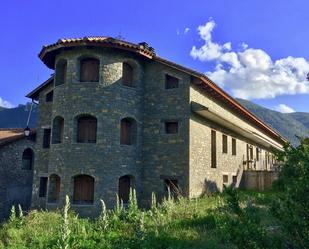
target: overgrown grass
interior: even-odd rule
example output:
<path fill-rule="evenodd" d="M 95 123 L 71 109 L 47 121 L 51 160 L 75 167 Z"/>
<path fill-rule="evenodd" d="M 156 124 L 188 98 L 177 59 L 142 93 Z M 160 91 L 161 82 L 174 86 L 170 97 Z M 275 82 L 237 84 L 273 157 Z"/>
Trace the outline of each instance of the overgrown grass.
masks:
<path fill-rule="evenodd" d="M 152 199 L 152 206 L 150 210 L 142 210 L 138 208 L 134 191 L 131 192 L 129 208 L 124 209 L 120 203 L 112 210 L 106 210 L 104 202 L 102 200 L 102 212 L 99 218 L 93 219 L 82 219 L 72 212 L 68 212 L 69 201 L 62 212 L 54 212 L 32 211 L 29 215 L 20 217 L 13 212 L 9 221 L 0 226 L 0 248 L 58 248 L 74 249 L 89 248 L 103 249 L 114 248 L 161 248 L 180 248 L 189 249 L 200 248 L 223 249 L 244 248 L 248 249 L 255 248 L 281 248 L 282 241 L 279 232 L 274 231 L 273 227 L 277 225 L 276 221 L 270 214 L 268 209 L 270 201 L 277 194 L 270 192 L 259 193 L 255 192 L 239 192 L 232 189 L 224 193 L 192 200 L 181 198 L 174 201 L 170 196 L 160 204 L 156 204 L 155 195 Z"/>

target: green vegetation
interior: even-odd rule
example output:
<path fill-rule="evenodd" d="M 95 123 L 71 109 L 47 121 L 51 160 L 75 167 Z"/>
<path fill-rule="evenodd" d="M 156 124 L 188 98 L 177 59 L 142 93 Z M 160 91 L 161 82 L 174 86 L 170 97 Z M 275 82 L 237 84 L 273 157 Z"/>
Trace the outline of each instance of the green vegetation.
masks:
<path fill-rule="evenodd" d="M 252 192 L 241 192 L 228 188 L 224 193 L 192 200 L 182 198 L 174 201 L 170 196 L 160 204 L 156 203 L 155 196 L 152 197 L 152 207 L 148 210 L 140 210 L 137 206 L 134 192 L 131 193 L 130 204 L 125 210 L 119 202 L 114 210 L 107 211 L 102 200 L 102 211 L 100 217 L 93 219 L 82 219 L 69 210 L 69 200 L 63 210 L 56 212 L 33 211 L 26 215 L 21 215 L 20 210 L 13 210 L 9 221 L 0 227 L 0 248 L 40 248 L 97 248 L 182 248 L 186 249 L 191 248 L 280 248 L 281 241 L 280 234 L 273 230 L 278 223 L 271 215 L 268 208 L 275 193 L 271 192 L 260 193 Z"/>

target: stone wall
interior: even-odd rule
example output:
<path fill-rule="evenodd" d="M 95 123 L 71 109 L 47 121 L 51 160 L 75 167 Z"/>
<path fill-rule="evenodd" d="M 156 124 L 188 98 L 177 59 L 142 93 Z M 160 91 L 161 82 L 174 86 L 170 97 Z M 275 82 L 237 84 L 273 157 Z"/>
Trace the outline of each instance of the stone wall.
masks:
<path fill-rule="evenodd" d="M 36 206 L 40 203 L 47 203 L 47 208 L 52 209 L 64 205 L 65 195 L 73 196 L 73 176 L 84 174 L 94 177 L 95 181 L 94 205 L 72 205 L 73 209 L 85 216 L 97 215 L 100 210 L 100 199 L 104 200 L 109 208 L 115 204 L 119 178 L 124 175 L 131 175 L 135 180 L 135 185 L 139 196 L 140 192 L 141 150 L 142 116 L 141 112 L 142 106 L 142 78 L 144 73 L 143 65 L 139 58 L 129 53 L 107 49 L 78 49 L 61 53 L 56 60 L 66 59 L 68 63 L 67 72 L 67 83 L 54 87 L 54 97 L 51 114 L 46 106 L 39 109 L 39 114 L 50 118 L 39 119 L 39 128 L 41 132 L 43 126 L 52 126 L 52 120 L 58 116 L 64 117 L 64 142 L 59 144 L 51 144 L 50 149 L 42 149 L 42 136 L 38 136 L 38 146 L 41 154 L 46 153 L 40 159 L 38 171 L 36 177 L 36 186 L 34 194 L 37 201 L 32 206 Z M 87 114 L 97 118 L 97 143 L 77 143 L 76 136 L 77 116 Z M 48 203 L 48 198 L 38 198 L 39 177 L 44 176 L 49 176 L 54 173 L 61 178 L 59 203 Z M 100 59 L 100 82 L 79 82 L 78 69 L 79 59 L 86 56 L 94 57 Z M 120 145 L 120 120 L 126 117 L 135 118 L 137 125 L 137 139 L 134 145 Z M 134 88 L 127 87 L 122 85 L 122 62 L 127 62 L 134 67 Z M 40 103 L 44 103 L 44 91 L 40 95 Z M 47 172 L 45 168 L 46 158 L 49 158 Z"/>
<path fill-rule="evenodd" d="M 189 100 L 189 92 L 190 76 L 186 74 L 158 63 L 148 62 L 145 67 L 144 93 L 143 106 L 143 121 L 142 166 L 142 187 L 144 203 L 148 203 L 151 199 L 151 193 L 155 192 L 160 200 L 166 193 L 164 179 L 173 179 L 178 181 L 179 187 L 184 194 L 188 194 L 189 137 L 189 119 L 190 115 Z M 178 134 L 165 134 L 164 127 L 164 123 L 169 120 L 178 121 L 179 125 Z M 179 88 L 169 89 L 165 89 L 165 77 L 166 73 L 179 79 Z"/>
<path fill-rule="evenodd" d="M 251 190 L 255 190 L 262 191 L 271 188 L 273 181 L 274 181 L 279 178 L 278 177 L 279 172 L 277 171 L 257 171 L 249 170 L 244 172 L 242 180 L 240 187 L 243 189 Z"/>
<path fill-rule="evenodd" d="M 233 184 L 233 176 L 235 181 L 238 175 L 242 170 L 251 167 L 257 170 L 268 170 L 272 165 L 272 161 L 267 162 L 266 157 L 268 152 L 271 156 L 271 151 L 263 146 L 252 141 L 222 126 L 221 124 L 215 123 L 193 112 L 190 119 L 190 196 L 195 197 L 200 195 L 205 192 L 209 191 L 222 190 L 224 184 L 227 185 Z M 211 97 L 206 95 L 196 88 L 191 86 L 190 95 L 190 99 L 207 107 L 213 111 L 223 116 L 227 119 L 245 128 L 263 134 L 258 129 L 252 126 L 231 112 L 224 106 Z M 216 135 L 217 167 L 211 169 L 211 130 L 216 131 Z M 243 163 L 247 160 L 247 145 L 252 146 L 253 152 L 253 162 L 248 165 Z M 228 147 L 228 153 L 223 153 L 222 146 L 222 134 L 227 135 Z M 232 138 L 236 138 L 236 155 L 232 155 Z M 223 175 L 227 176 L 227 182 L 223 183 Z M 259 147 L 259 160 L 257 161 L 257 149 Z"/>
<path fill-rule="evenodd" d="M 31 202 L 31 198 L 33 177 L 33 168 L 30 170 L 22 169 L 22 154 L 25 149 L 30 148 L 34 151 L 34 142 L 31 140 L 25 138 L 8 144 L 0 147 L 0 202 L 0 219 L 8 217 L 11 208 L 14 204 L 17 207 L 19 203 L 24 210 L 28 210 L 30 206 Z M 34 157 L 36 156 L 34 153 Z"/>

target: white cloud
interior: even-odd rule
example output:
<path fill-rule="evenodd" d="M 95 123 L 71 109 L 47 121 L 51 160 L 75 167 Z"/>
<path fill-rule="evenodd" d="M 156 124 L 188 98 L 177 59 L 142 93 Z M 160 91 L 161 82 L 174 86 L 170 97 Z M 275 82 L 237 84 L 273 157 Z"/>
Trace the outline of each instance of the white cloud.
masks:
<path fill-rule="evenodd" d="M 5 100 L 3 100 L 0 96 L 0 107 L 11 108 L 14 106 L 9 102 Z"/>
<path fill-rule="evenodd" d="M 207 62 L 211 61 L 216 63 L 215 69 L 206 73 L 213 81 L 223 87 L 227 86 L 231 89 L 233 96 L 248 99 L 257 98 L 273 98 L 280 95 L 287 94 L 292 94 L 309 93 L 309 83 L 306 79 L 306 75 L 309 71 L 309 62 L 302 58 L 296 58 L 291 56 L 274 61 L 266 52 L 261 49 L 250 48 L 246 43 L 241 43 L 238 50 L 233 49 L 231 42 L 220 44 L 213 41 L 212 36 L 212 32 L 216 26 L 215 21 L 211 20 L 204 25 L 200 25 L 197 29 L 200 37 L 203 41 L 203 45 L 199 47 L 193 46 L 190 53 L 192 58 Z"/>
<path fill-rule="evenodd" d="M 184 30 L 184 34 L 187 34 L 190 30 L 190 28 L 186 27 Z"/>
<path fill-rule="evenodd" d="M 275 110 L 283 113 L 291 113 L 296 111 L 292 108 L 284 104 L 280 104 L 274 108 Z"/>

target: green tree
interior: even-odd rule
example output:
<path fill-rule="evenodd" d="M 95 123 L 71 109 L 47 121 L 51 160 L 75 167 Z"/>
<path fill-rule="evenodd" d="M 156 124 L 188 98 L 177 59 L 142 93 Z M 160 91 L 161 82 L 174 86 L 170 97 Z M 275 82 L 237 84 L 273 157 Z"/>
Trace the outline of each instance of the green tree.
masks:
<path fill-rule="evenodd" d="M 279 154 L 279 158 L 282 162 L 283 166 L 279 176 L 278 182 L 275 186 L 280 190 L 279 194 L 279 198 L 277 198 L 272 206 L 272 212 L 278 219 L 281 223 L 282 230 L 285 234 L 289 244 L 294 248 L 309 248 L 309 137 L 300 139 L 301 144 L 296 147 L 286 144 L 284 152 Z"/>

